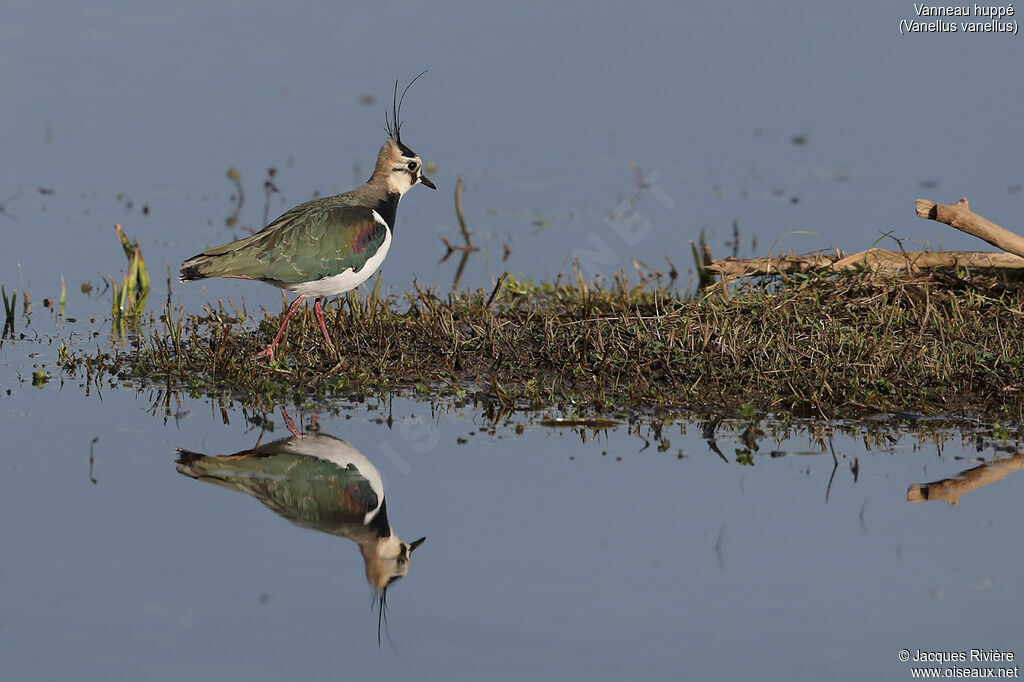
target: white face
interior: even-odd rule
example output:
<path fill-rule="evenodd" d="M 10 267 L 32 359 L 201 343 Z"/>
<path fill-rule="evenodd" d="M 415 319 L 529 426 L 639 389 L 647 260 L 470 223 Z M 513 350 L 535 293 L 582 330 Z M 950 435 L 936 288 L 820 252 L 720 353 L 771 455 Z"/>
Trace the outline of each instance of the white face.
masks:
<path fill-rule="evenodd" d="M 388 179 L 389 191 L 402 195 L 417 184 L 423 184 L 429 188 L 437 189 L 429 179 L 422 175 L 422 160 L 418 157 L 401 157 L 400 161 L 392 167 Z"/>
<path fill-rule="evenodd" d="M 376 558 L 379 560 L 394 560 L 403 554 L 403 543 L 396 535 L 392 535 L 378 540 L 376 548 Z"/>
<path fill-rule="evenodd" d="M 389 191 L 403 194 L 413 187 L 418 182 L 420 174 L 421 162 L 418 157 L 410 159 L 402 157 L 399 163 L 392 166 L 388 179 Z"/>
<path fill-rule="evenodd" d="M 382 590 L 395 580 L 407 575 L 412 552 L 425 541 L 424 537 L 412 543 L 403 543 L 395 534 L 385 538 L 378 539 L 371 553 L 365 555 L 367 580 L 377 589 Z"/>

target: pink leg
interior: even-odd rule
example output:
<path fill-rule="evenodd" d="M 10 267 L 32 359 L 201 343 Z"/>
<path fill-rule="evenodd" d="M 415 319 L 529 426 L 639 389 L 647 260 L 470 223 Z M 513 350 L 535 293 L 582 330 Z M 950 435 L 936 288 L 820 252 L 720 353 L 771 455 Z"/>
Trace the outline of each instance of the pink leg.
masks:
<path fill-rule="evenodd" d="M 271 363 L 274 359 L 274 351 L 279 342 L 289 320 L 305 297 L 304 295 L 300 295 L 290 306 L 276 335 L 270 345 L 255 356 L 257 358 L 266 356 Z"/>
<path fill-rule="evenodd" d="M 314 304 L 314 312 L 318 321 L 320 329 L 326 342 L 328 347 L 333 351 L 334 347 L 333 343 L 330 338 L 326 327 L 321 306 L 321 298 L 316 298 Z"/>
<path fill-rule="evenodd" d="M 291 433 L 295 436 L 301 436 L 301 434 L 297 428 L 294 422 L 285 409 L 284 405 L 280 406 L 280 410 L 286 426 Z"/>

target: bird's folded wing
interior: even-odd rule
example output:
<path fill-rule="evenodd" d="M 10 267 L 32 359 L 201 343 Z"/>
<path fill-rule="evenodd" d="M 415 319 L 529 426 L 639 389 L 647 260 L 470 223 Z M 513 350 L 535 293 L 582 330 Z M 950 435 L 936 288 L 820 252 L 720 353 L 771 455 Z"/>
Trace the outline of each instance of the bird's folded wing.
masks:
<path fill-rule="evenodd" d="M 339 274 L 349 269 L 359 271 L 386 240 L 387 226 L 369 207 L 344 206 L 314 207 L 303 205 L 289 211 L 259 232 L 249 237 L 214 248 L 186 262 L 198 264 L 203 275 L 209 277 L 232 277 L 266 280 L 288 283 L 312 281 Z"/>

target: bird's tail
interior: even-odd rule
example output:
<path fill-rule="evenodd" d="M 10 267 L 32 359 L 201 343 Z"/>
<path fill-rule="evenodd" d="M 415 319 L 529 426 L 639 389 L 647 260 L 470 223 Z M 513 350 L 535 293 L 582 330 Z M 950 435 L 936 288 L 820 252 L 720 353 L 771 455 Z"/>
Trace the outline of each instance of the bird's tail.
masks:
<path fill-rule="evenodd" d="M 179 278 L 181 282 L 188 282 L 207 278 L 207 275 L 202 272 L 202 267 L 206 262 L 202 255 L 191 258 L 184 262 L 181 269 Z"/>
<path fill-rule="evenodd" d="M 257 452 L 249 450 L 230 455 L 205 455 L 181 448 L 177 448 L 178 457 L 176 461 L 178 472 L 191 477 L 224 482 L 231 485 L 234 480 L 258 477 L 262 472 L 262 459 Z"/>
<path fill-rule="evenodd" d="M 194 478 L 199 478 L 206 475 L 207 467 L 206 458 L 204 455 L 184 449 L 177 448 L 178 458 L 176 461 L 178 472 Z"/>

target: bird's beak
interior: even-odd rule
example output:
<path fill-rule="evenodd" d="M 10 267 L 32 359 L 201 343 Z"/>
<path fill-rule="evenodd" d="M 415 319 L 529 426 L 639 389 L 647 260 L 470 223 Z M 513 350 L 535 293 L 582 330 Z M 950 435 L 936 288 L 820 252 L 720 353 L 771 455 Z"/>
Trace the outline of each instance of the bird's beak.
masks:
<path fill-rule="evenodd" d="M 423 175 L 419 176 L 419 182 L 432 189 L 436 190 L 436 186 L 434 184 L 430 179 Z"/>
<path fill-rule="evenodd" d="M 409 553 L 411 554 L 413 550 L 414 550 L 426 540 L 426 536 L 413 542 L 409 546 Z"/>

